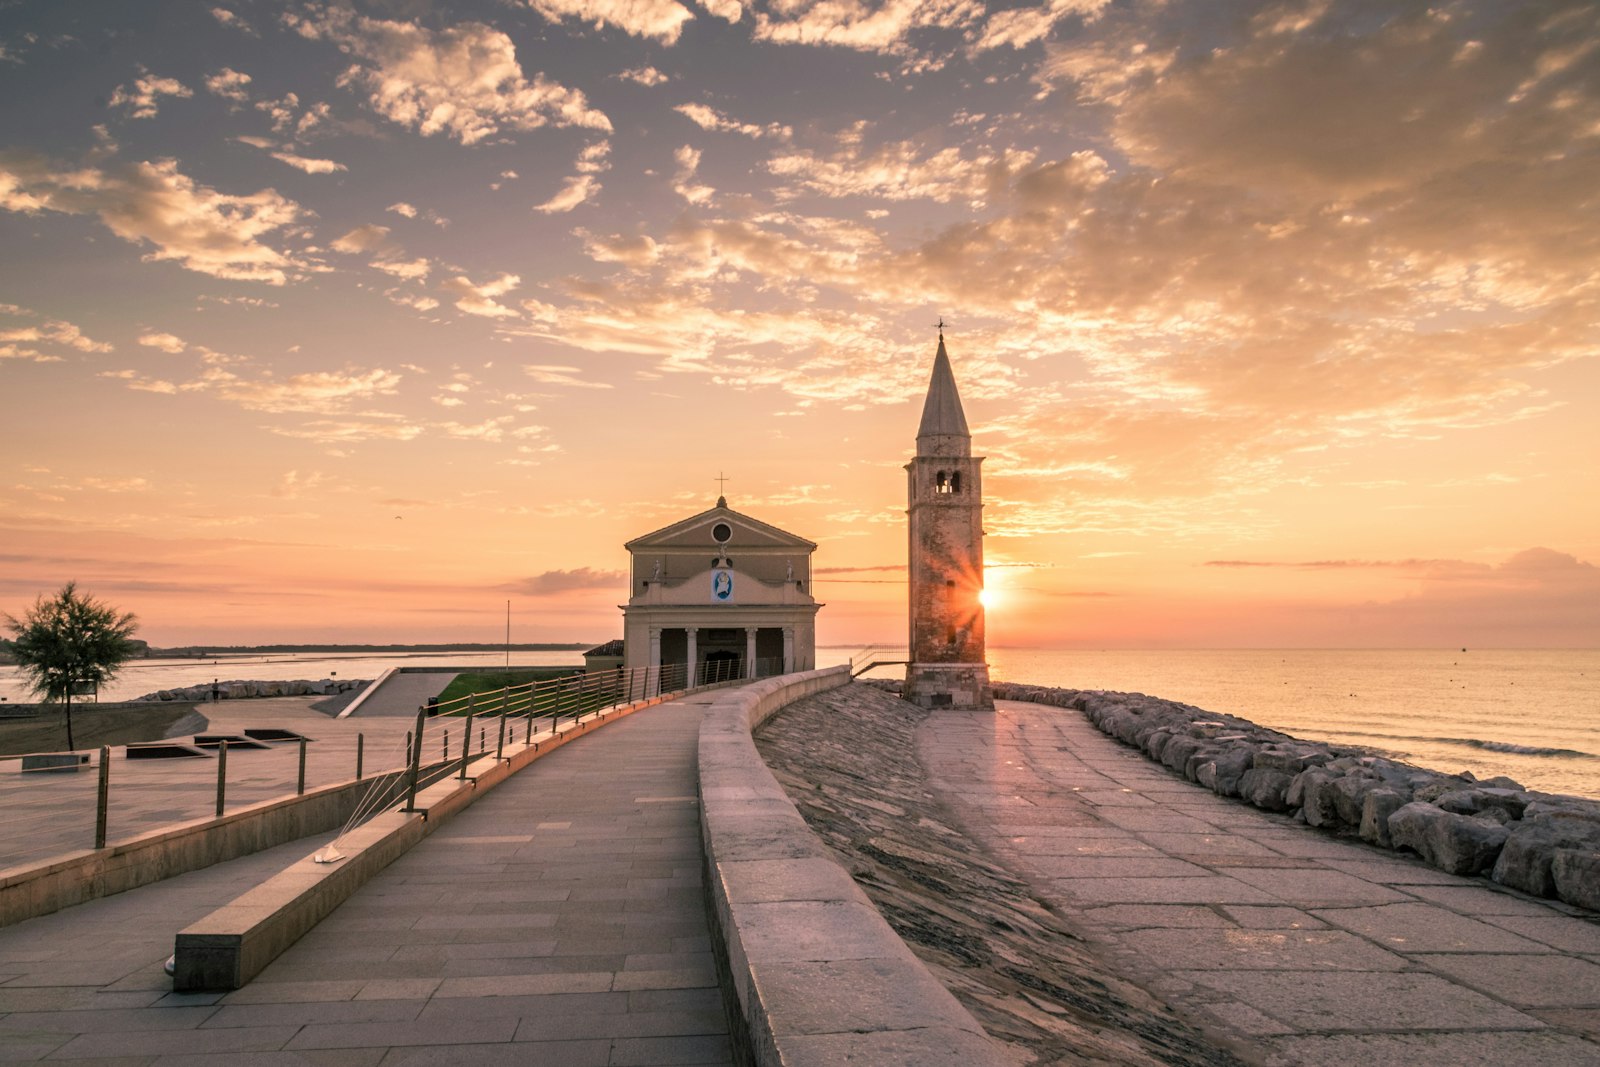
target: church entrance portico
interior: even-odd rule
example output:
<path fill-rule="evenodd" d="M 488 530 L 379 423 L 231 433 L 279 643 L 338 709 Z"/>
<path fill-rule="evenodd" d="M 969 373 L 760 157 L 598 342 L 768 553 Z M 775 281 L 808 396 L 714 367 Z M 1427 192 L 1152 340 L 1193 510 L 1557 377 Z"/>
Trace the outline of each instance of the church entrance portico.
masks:
<path fill-rule="evenodd" d="M 686 680 L 767 676 L 815 668 L 815 616 L 821 605 L 811 595 L 811 556 L 816 544 L 735 511 L 721 497 L 714 508 L 627 543 L 631 564 L 630 599 L 622 608 L 624 617 L 624 667 L 661 667 L 666 685 L 675 673 Z"/>

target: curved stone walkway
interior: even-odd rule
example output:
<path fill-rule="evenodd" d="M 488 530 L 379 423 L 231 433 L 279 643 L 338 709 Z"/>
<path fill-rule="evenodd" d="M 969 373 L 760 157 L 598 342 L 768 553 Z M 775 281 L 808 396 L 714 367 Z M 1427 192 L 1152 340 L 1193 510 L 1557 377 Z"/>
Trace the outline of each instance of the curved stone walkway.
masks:
<path fill-rule="evenodd" d="M 1083 925 L 1121 969 L 1203 1024 L 1258 1051 L 1269 1065 L 1544 1066 L 1600 1064 L 1600 922 L 1589 912 L 1499 889 L 1485 880 L 1450 876 L 1404 856 L 1341 840 L 1200 789 L 1100 733 L 1077 711 L 1002 700 L 994 716 L 936 709 L 917 732 L 919 754 L 935 791 L 966 831 L 1063 914 Z"/>

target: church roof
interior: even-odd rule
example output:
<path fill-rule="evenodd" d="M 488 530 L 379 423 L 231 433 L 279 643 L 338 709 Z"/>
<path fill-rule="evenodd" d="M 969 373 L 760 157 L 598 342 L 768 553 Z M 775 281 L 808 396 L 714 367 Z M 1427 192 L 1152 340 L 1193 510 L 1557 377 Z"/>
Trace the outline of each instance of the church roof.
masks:
<path fill-rule="evenodd" d="M 739 537 L 737 543 L 741 548 L 761 547 L 815 550 L 815 543 L 734 510 L 726 505 L 725 498 L 719 497 L 715 507 L 629 541 L 623 547 L 631 552 L 646 548 L 701 548 L 713 545 L 708 536 L 700 533 L 717 521 L 726 521 L 740 530 L 744 536 Z"/>
<path fill-rule="evenodd" d="M 958 437 L 971 439 L 950 362 L 941 333 L 917 437 L 920 445 L 925 438 Z"/>

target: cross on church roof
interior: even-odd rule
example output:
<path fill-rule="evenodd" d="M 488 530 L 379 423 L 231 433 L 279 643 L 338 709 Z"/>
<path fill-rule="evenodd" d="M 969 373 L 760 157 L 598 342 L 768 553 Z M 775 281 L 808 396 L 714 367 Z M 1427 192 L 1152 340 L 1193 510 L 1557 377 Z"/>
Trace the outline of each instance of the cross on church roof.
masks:
<path fill-rule="evenodd" d="M 945 325 L 942 319 L 941 315 L 938 322 L 936 325 L 939 332 L 939 336 L 942 341 L 942 332 Z"/>

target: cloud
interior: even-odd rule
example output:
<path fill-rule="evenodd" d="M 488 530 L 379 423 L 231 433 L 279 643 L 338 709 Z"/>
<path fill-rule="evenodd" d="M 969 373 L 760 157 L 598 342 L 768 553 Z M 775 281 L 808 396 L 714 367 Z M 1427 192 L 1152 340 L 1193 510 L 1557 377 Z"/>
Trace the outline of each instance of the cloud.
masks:
<path fill-rule="evenodd" d="M 249 75 L 225 67 L 215 74 L 208 76 L 205 82 L 207 90 L 213 94 L 239 103 L 248 102 L 249 94 L 246 88 L 252 80 Z"/>
<path fill-rule="evenodd" d="M 503 587 L 506 591 L 533 596 L 551 596 L 569 592 L 592 589 L 626 589 L 627 575 L 622 571 L 597 570 L 587 567 L 569 570 L 551 570 L 510 583 Z"/>
<path fill-rule="evenodd" d="M 693 18 L 692 12 L 673 0 L 528 0 L 528 5 L 553 23 L 568 20 L 591 24 L 597 28 L 614 26 L 633 36 L 654 39 L 666 44 L 676 43 L 684 23 Z"/>
<path fill-rule="evenodd" d="M 431 265 L 427 258 L 419 257 L 412 260 L 386 259 L 373 260 L 370 266 L 393 276 L 407 280 L 419 280 L 424 278 L 430 273 Z"/>
<path fill-rule="evenodd" d="M 1003 47 L 1021 49 L 1048 36 L 1058 23 L 1074 16 L 1088 22 L 1098 18 L 1110 4 L 1110 0 L 1051 0 L 1039 7 L 1024 7 L 991 12 L 985 21 L 975 48 L 982 51 Z"/>
<path fill-rule="evenodd" d="M 310 372 L 293 375 L 280 379 L 269 375 L 251 380 L 225 372 L 214 372 L 201 383 L 204 388 L 249 410 L 277 413 L 333 413 L 346 411 L 352 403 L 394 393 L 401 379 L 401 375 L 382 369 L 368 371 Z"/>
<path fill-rule="evenodd" d="M 668 76 L 652 66 L 644 66 L 623 71 L 614 76 L 620 80 L 629 81 L 648 87 L 652 87 L 664 84 L 670 80 Z"/>
<path fill-rule="evenodd" d="M 595 175 L 609 169 L 608 157 L 610 149 L 609 141 L 598 141 L 587 146 L 580 154 L 574 166 L 578 173 L 567 178 L 561 190 L 545 202 L 534 206 L 533 210 L 546 214 L 569 212 L 597 195 L 603 187 Z"/>
<path fill-rule="evenodd" d="M 156 348 L 170 354 L 179 354 L 186 350 L 188 344 L 183 340 L 172 333 L 151 331 L 143 334 L 137 339 L 139 344 L 143 346 Z"/>
<path fill-rule="evenodd" d="M 590 174 L 580 174 L 568 178 L 561 189 L 547 201 L 534 207 L 535 211 L 548 214 L 569 212 L 584 203 L 601 188 L 600 183 Z"/>
<path fill-rule="evenodd" d="M 524 365 L 523 369 L 532 379 L 542 384 L 591 389 L 613 389 L 611 383 L 591 381 L 580 377 L 581 369 L 574 366 L 550 365 Z"/>
<path fill-rule="evenodd" d="M 477 316 L 495 318 L 515 318 L 519 313 L 499 303 L 494 299 L 516 288 L 522 280 L 517 275 L 506 273 L 493 281 L 479 285 L 472 283 L 466 276 L 457 276 L 439 285 L 440 290 L 455 297 L 455 306 L 465 313 Z"/>
<path fill-rule="evenodd" d="M 247 34 L 254 36 L 255 32 L 251 25 L 231 10 L 219 6 L 210 8 L 210 14 L 220 23 L 231 28 L 237 29 Z"/>
<path fill-rule="evenodd" d="M 340 85 L 365 90 L 370 107 L 391 121 L 426 136 L 442 133 L 470 145 L 507 130 L 530 130 L 551 124 L 611 131 L 611 123 L 604 114 L 592 108 L 584 94 L 536 75 L 529 81 L 516 59 L 515 47 L 509 36 L 487 25 L 469 22 L 435 31 L 410 23 L 358 17 L 343 9 L 312 6 L 305 15 L 287 14 L 284 22 L 307 38 L 331 40 L 356 61 L 339 77 Z"/>
<path fill-rule="evenodd" d="M 862 145 L 867 123 L 861 122 L 845 133 L 838 150 L 824 158 L 806 150 L 775 156 L 766 163 L 768 171 L 795 184 L 778 195 L 792 197 L 802 191 L 832 198 L 863 196 L 894 200 L 930 199 L 937 202 L 966 201 L 977 207 L 1005 191 L 1010 180 L 1035 160 L 1032 152 L 1006 151 L 1001 152 L 981 151 L 971 156 L 955 146 L 930 153 L 924 144 L 910 141 L 890 142 L 869 150 Z"/>
<path fill-rule="evenodd" d="M 764 125 L 736 122 L 709 106 L 693 103 L 677 105 L 674 110 L 688 118 L 703 129 L 712 131 L 733 132 L 752 138 L 774 138 L 787 139 L 793 136 L 793 129 L 786 125 L 775 123 Z"/>
<path fill-rule="evenodd" d="M 417 210 L 413 205 L 403 202 L 398 202 L 389 206 L 386 210 L 400 215 L 409 219 L 413 219 L 417 217 Z"/>
<path fill-rule="evenodd" d="M 108 101 L 108 108 L 126 108 L 130 117 L 136 119 L 153 118 L 158 114 L 160 97 L 169 96 L 180 98 L 192 98 L 193 92 L 175 79 L 154 76 L 144 72 L 129 88 L 121 84 L 114 89 Z"/>
<path fill-rule="evenodd" d="M 0 152 L 0 208 L 32 214 L 41 211 L 95 215 L 118 236 L 132 243 L 153 245 L 143 258 L 155 261 L 174 261 L 186 269 L 220 278 L 283 285 L 303 263 L 263 243 L 266 237 L 302 218 L 300 206 L 269 188 L 247 196 L 231 196 L 197 183 L 179 172 L 177 161 L 168 159 L 103 168 L 87 166 L 74 169 L 59 167 L 33 155 Z"/>
<path fill-rule="evenodd" d="M 678 165 L 672 184 L 673 189 L 689 203 L 698 205 L 708 203 L 715 194 L 715 188 L 694 181 L 702 156 L 700 150 L 686 144 L 675 151 L 674 158 Z"/>
<path fill-rule="evenodd" d="M 347 232 L 332 242 L 331 247 L 336 251 L 348 254 L 359 254 L 371 251 L 385 246 L 390 232 L 390 228 L 373 224 L 364 224 Z"/>
<path fill-rule="evenodd" d="M 270 153 L 274 158 L 307 174 L 326 174 L 344 171 L 348 169 L 345 165 L 331 160 L 302 157 L 290 151 L 275 151 Z"/>
<path fill-rule="evenodd" d="M 983 12 L 983 6 L 971 0 L 793 0 L 755 13 L 755 39 L 794 44 L 825 45 L 897 55 L 909 52 L 908 37 L 915 30 L 932 27 L 961 29 L 971 25 Z"/>
<path fill-rule="evenodd" d="M 48 319 L 41 322 L 0 329 L 0 359 L 19 359 L 37 362 L 60 362 L 63 358 L 62 349 L 85 353 L 102 353 L 112 351 L 112 345 L 92 340 L 76 325 L 62 320 Z M 16 305 L 0 304 L 0 316 L 29 319 L 38 317 L 34 312 Z"/>

